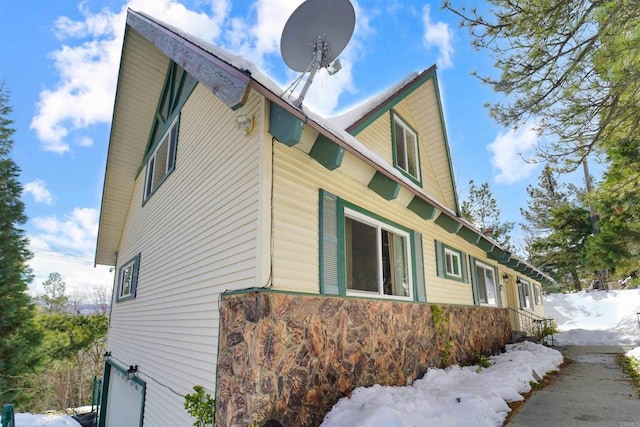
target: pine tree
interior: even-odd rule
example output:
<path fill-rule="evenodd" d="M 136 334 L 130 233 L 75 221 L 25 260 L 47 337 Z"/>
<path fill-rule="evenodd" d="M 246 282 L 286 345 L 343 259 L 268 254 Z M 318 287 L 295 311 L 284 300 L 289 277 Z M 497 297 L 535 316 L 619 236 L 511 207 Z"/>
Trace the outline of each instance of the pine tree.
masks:
<path fill-rule="evenodd" d="M 528 185 L 526 190 L 528 195 L 527 208 L 521 210 L 521 214 L 525 221 L 521 226 L 524 231 L 532 236 L 541 237 L 551 232 L 553 219 L 552 212 L 555 209 L 567 204 L 567 195 L 563 187 L 557 183 L 553 169 L 547 164 L 542 171 L 539 177 L 537 186 Z"/>
<path fill-rule="evenodd" d="M 24 230 L 19 227 L 27 221 L 22 200 L 21 202 L 22 187 L 18 179 L 20 170 L 10 156 L 13 146 L 12 137 L 15 131 L 12 127 L 13 123 L 9 116 L 13 110 L 8 104 L 9 100 L 3 85 L 0 85 L 0 403 L 13 402 L 19 405 L 24 397 L 22 392 L 25 375 L 34 369 L 37 361 L 34 350 L 41 338 L 34 324 L 34 310 L 32 302 L 27 292 L 31 277 L 30 270 L 26 264 L 31 255 L 28 249 L 28 242 Z"/>
<path fill-rule="evenodd" d="M 69 297 L 66 293 L 66 284 L 59 273 L 55 272 L 49 274 L 49 278 L 42 284 L 46 293 L 39 298 L 42 305 L 47 313 L 61 313 L 66 312 L 69 301 Z"/>
<path fill-rule="evenodd" d="M 514 222 L 500 222 L 500 211 L 496 201 L 487 182 L 483 183 L 478 187 L 473 180 L 470 180 L 467 200 L 463 201 L 461 208 L 461 216 L 470 222 L 484 234 L 492 238 L 502 245 L 506 249 L 513 250 L 510 243 L 510 233 L 514 227 Z"/>
<path fill-rule="evenodd" d="M 474 48 L 490 52 L 500 73 L 498 77 L 477 76 L 496 91 L 505 95 L 505 101 L 489 105 L 490 114 L 500 123 L 508 127 L 516 127 L 533 120 L 543 134 L 555 136 L 548 139 L 549 143 L 540 147 L 539 154 L 547 159 L 564 160 L 571 167 L 577 167 L 582 159 L 593 151 L 601 152 L 620 143 L 638 138 L 640 101 L 639 81 L 640 57 L 638 50 L 640 43 L 640 9 L 636 0 L 598 1 L 576 0 L 536 1 L 488 0 L 489 5 L 480 9 L 458 8 L 447 0 L 443 6 L 461 18 L 461 25 L 469 30 Z"/>

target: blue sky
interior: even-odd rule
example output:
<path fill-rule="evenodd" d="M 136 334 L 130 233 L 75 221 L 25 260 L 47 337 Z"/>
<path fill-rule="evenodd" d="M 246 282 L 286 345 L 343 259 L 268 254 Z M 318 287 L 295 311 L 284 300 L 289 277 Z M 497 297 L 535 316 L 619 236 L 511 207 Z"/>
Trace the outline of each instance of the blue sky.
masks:
<path fill-rule="evenodd" d="M 20 168 L 28 221 L 26 229 L 35 256 L 31 262 L 35 276 L 31 291 L 38 292 L 50 272 L 60 272 L 70 290 L 91 292 L 96 286 L 111 288 L 112 275 L 107 267 L 93 265 L 100 201 L 126 7 L 142 11 L 247 58 L 285 88 L 296 76 L 284 66 L 279 51 L 279 37 L 287 18 L 302 0 L 132 0 L 128 2 L 119 0 L 23 0 L 9 4 L 8 0 L 0 0 L 0 53 L 0 79 L 9 91 L 16 130 L 13 157 Z M 400 81 L 408 74 L 437 64 L 448 136 L 459 195 L 463 199 L 470 179 L 489 182 L 502 212 L 503 220 L 521 222 L 519 208 L 526 205 L 526 185 L 536 182 L 541 166 L 524 163 L 520 155 L 532 157 L 538 139 L 535 133 L 525 128 L 515 131 L 500 127 L 491 120 L 482 105 L 500 98 L 469 74 L 474 70 L 492 74 L 492 60 L 486 53 L 472 50 L 465 30 L 458 29 L 458 20 L 450 13 L 440 9 L 440 2 L 385 0 L 352 0 L 356 10 L 357 22 L 353 38 L 341 57 L 343 71 L 330 78 L 319 76 L 304 105 L 326 116 L 334 115 Z"/>

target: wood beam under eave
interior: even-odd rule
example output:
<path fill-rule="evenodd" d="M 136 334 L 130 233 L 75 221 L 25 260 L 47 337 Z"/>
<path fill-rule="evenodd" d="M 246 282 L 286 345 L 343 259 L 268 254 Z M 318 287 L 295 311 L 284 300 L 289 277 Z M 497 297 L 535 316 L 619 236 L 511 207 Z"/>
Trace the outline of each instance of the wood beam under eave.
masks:
<path fill-rule="evenodd" d="M 407 208 L 425 220 L 432 220 L 434 217 L 436 212 L 436 208 L 422 199 L 416 196 L 415 195 L 407 207 Z"/>
<path fill-rule="evenodd" d="M 328 170 L 333 170 L 341 166 L 344 156 L 344 149 L 333 142 L 325 136 L 321 134 L 319 134 L 314 143 L 309 153 L 309 155 Z"/>
<path fill-rule="evenodd" d="M 434 222 L 446 231 L 452 234 L 456 234 L 463 225 L 448 215 L 441 212 L 435 220 Z"/>
<path fill-rule="evenodd" d="M 489 253 L 493 250 L 495 246 L 492 242 L 485 238 L 481 236 L 477 244 L 478 247 L 484 251 L 488 253 Z"/>
<path fill-rule="evenodd" d="M 370 181 L 368 187 L 387 200 L 393 200 L 397 198 L 400 190 L 400 185 L 395 181 L 389 178 L 383 174 L 378 171 L 376 172 Z"/>
<path fill-rule="evenodd" d="M 472 244 L 477 244 L 481 237 L 478 233 L 469 228 L 462 226 L 458 232 L 457 233 L 458 235 L 468 242 Z"/>

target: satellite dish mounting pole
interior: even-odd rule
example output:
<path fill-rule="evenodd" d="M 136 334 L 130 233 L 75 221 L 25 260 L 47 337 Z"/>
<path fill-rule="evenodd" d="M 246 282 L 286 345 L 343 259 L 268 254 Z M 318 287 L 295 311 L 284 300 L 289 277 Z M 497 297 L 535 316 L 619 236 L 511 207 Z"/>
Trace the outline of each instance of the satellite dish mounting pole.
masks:
<path fill-rule="evenodd" d="M 328 49 L 326 40 L 325 39 L 325 35 L 320 35 L 314 45 L 314 57 L 305 72 L 309 72 L 309 75 L 303 87 L 299 96 L 294 103 L 297 108 L 301 108 L 305 96 L 318 70 L 326 65 L 325 63 Z"/>

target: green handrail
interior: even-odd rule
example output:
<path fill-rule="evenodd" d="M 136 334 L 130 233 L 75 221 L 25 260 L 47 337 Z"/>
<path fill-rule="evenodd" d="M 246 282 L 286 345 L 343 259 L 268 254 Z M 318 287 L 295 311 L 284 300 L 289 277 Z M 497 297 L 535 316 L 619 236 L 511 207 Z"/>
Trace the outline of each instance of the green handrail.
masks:
<path fill-rule="evenodd" d="M 2 409 L 2 413 L 1 426 L 4 427 L 15 427 L 15 422 L 14 405 L 12 404 L 5 404 Z"/>

